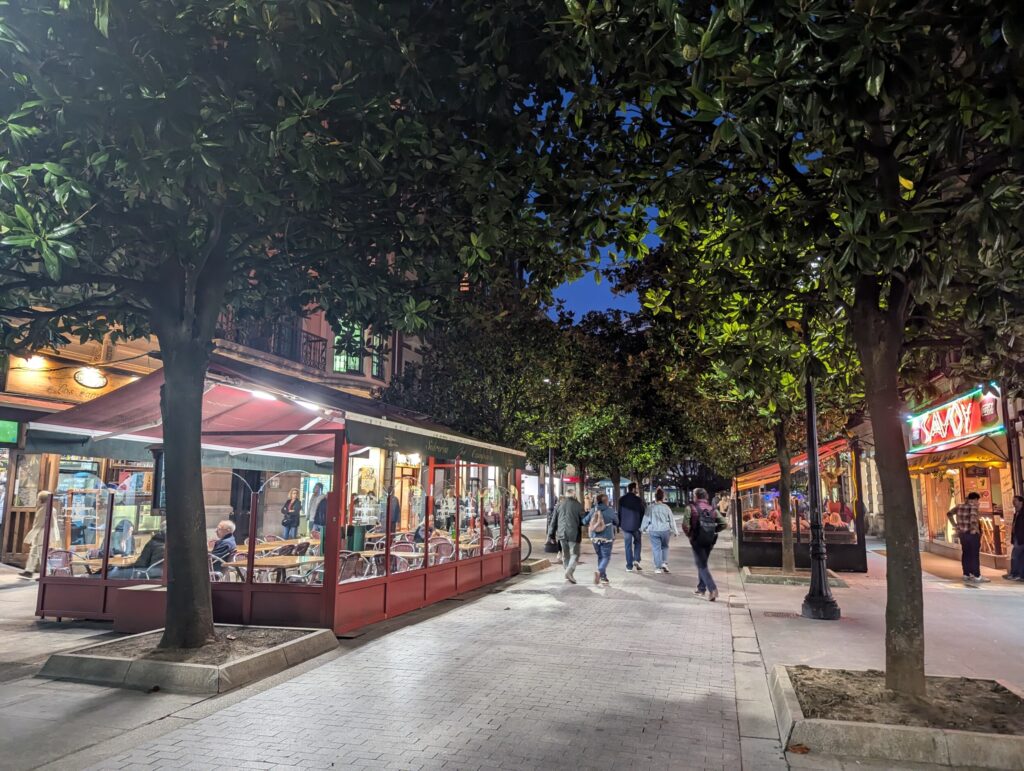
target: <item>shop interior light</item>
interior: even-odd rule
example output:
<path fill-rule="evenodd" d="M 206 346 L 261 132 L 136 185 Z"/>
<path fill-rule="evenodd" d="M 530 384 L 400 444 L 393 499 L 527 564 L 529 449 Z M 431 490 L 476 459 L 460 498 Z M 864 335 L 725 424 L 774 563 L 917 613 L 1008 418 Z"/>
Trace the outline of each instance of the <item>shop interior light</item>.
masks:
<path fill-rule="evenodd" d="M 249 391 L 249 392 L 254 398 L 262 400 L 275 401 L 278 399 L 272 394 L 258 389 L 254 389 Z"/>
<path fill-rule="evenodd" d="M 37 355 L 32 355 L 25 360 L 25 365 L 28 369 L 35 370 L 41 370 L 45 368 L 47 363 L 46 359 L 44 357 Z"/>
<path fill-rule="evenodd" d="M 321 408 L 317 405 L 310 402 L 304 401 L 296 401 L 295 403 L 300 406 L 310 411 L 319 412 Z"/>
<path fill-rule="evenodd" d="M 74 380 L 80 385 L 86 388 L 95 389 L 106 387 L 108 380 L 107 378 L 101 371 L 94 367 L 84 367 L 77 370 L 74 374 Z"/>

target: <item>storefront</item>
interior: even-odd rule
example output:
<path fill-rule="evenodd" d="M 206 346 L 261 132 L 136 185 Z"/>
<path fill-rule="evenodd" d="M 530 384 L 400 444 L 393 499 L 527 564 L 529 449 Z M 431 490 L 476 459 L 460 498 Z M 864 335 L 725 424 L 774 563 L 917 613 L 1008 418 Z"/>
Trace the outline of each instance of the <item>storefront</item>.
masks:
<path fill-rule="evenodd" d="M 206 528 L 212 544 L 217 524 L 226 520 L 236 526 L 236 550 L 209 558 L 216 621 L 326 627 L 340 634 L 518 573 L 522 453 L 453 434 L 405 411 L 284 376 L 262 377 L 231 362 L 212 366 L 203 403 L 203 482 Z M 157 372 L 90 403 L 32 422 L 18 468 L 23 469 L 18 502 L 31 500 L 46 484 L 57 491 L 50 515 L 37 610 L 39 616 L 113 619 L 118 630 L 135 631 L 162 626 L 164 563 L 139 565 L 148 542 L 165 528 L 159 396 L 163 373 Z M 300 513 L 296 534 L 283 532 L 288 499 Z M 314 523 L 318 507 L 326 524 Z"/>
<path fill-rule="evenodd" d="M 1003 517 L 1012 509 L 1013 483 L 999 389 L 993 384 L 977 388 L 911 416 L 907 421 L 910 429 L 908 463 L 912 478 L 923 545 L 925 550 L 959 560 L 960 549 L 953 526 L 948 522 L 947 513 L 974 491 L 981 496 L 981 562 L 989 567 L 1004 568 L 1008 566 L 1010 547 L 1009 534 L 1010 520 Z"/>
<path fill-rule="evenodd" d="M 828 552 L 828 567 L 837 570 L 863 572 L 867 570 L 864 515 L 859 490 L 859 450 L 844 438 L 825 443 L 819 448 L 820 492 L 825 540 Z M 735 506 L 733 526 L 735 555 L 739 566 L 781 567 L 782 562 L 782 530 L 779 494 L 780 465 L 775 463 L 741 474 L 734 481 Z M 791 459 L 791 505 L 795 563 L 799 567 L 809 567 L 810 526 L 807 498 L 808 489 L 807 456 L 806 452 Z"/>

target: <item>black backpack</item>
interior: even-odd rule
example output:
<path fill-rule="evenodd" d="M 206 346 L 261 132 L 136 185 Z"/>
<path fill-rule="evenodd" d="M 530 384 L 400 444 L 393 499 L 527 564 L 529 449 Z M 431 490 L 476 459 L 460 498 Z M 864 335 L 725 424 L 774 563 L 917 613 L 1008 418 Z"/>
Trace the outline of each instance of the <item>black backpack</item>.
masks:
<path fill-rule="evenodd" d="M 715 544 L 717 540 L 717 534 L 719 527 L 716 513 L 712 508 L 695 506 L 699 516 L 698 526 L 694 538 L 694 543 L 700 546 L 711 546 Z"/>

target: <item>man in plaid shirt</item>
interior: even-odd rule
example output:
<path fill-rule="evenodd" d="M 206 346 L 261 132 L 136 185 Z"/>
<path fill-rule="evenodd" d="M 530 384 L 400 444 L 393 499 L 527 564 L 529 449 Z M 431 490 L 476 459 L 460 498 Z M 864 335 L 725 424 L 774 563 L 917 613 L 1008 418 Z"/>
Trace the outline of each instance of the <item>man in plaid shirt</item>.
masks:
<path fill-rule="evenodd" d="M 980 575 L 980 553 L 981 537 L 979 517 L 980 494 L 976 492 L 971 492 L 964 503 L 955 507 L 948 512 L 947 516 L 956 529 L 961 545 L 961 554 L 963 574 L 963 580 L 968 583 L 984 583 L 990 581 Z"/>

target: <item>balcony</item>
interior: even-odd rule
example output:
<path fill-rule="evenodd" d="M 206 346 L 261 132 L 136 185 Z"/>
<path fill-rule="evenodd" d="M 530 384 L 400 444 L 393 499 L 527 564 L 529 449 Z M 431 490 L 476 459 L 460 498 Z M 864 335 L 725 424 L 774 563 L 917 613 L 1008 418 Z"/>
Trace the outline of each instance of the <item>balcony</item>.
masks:
<path fill-rule="evenodd" d="M 327 369 L 328 341 L 324 338 L 302 330 L 302 321 L 299 317 L 290 321 L 278 322 L 260 319 L 242 320 L 236 319 L 233 315 L 224 313 L 218 321 L 216 337 L 295 362 L 307 367 L 323 371 Z"/>

